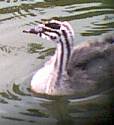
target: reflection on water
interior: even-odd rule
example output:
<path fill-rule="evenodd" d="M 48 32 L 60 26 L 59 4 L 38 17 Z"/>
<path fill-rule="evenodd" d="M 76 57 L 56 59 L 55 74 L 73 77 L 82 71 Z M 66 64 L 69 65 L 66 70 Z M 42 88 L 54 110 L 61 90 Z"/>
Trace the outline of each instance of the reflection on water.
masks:
<path fill-rule="evenodd" d="M 0 94 L 4 101 L 1 101 L 0 104 L 2 106 L 6 109 L 1 114 L 2 122 L 3 120 L 5 124 L 11 123 L 11 124 L 16 121 L 16 124 L 40 124 L 45 125 L 50 124 L 63 125 L 70 125 L 68 124 L 75 125 L 77 124 L 82 125 L 89 125 L 93 124 L 94 125 L 102 123 L 103 124 L 110 122 L 111 124 L 112 116 L 112 109 L 113 103 L 111 99 L 114 91 L 113 89 L 99 95 L 80 99 L 69 99 L 65 97 L 58 97 L 54 98 L 48 97 L 47 99 L 43 98 L 39 98 L 34 96 L 33 95 L 29 90 L 27 87 L 26 90 L 23 90 L 23 86 L 22 86 L 14 84 L 13 83 L 12 90 L 3 93 L 1 92 Z"/>
<path fill-rule="evenodd" d="M 22 33 L 23 29 L 26 29 L 32 26 L 36 25 L 42 20 L 47 20 L 53 18 L 58 18 L 61 20 L 66 20 L 70 22 L 74 29 L 76 35 L 76 39 L 75 44 L 85 41 L 90 38 L 93 38 L 105 33 L 114 31 L 114 1 L 112 0 L 74 0 L 13 0 L 5 0 L 7 1 L 0 0 L 0 35 L 0 54 L 0 63 L 1 61 L 0 70 L 0 124 L 9 125 L 9 124 L 14 125 L 26 124 L 29 125 L 70 125 L 87 125 L 112 124 L 113 112 L 113 107 L 114 105 L 113 98 L 114 93 L 113 88 L 107 90 L 96 95 L 92 95 L 88 97 L 77 99 L 74 97 L 71 98 L 67 97 L 51 97 L 34 95 L 30 88 L 30 82 L 33 75 L 36 70 L 41 67 L 46 60 L 54 53 L 55 47 L 51 42 L 48 43 L 44 40 L 42 40 L 33 35 L 26 35 Z"/>

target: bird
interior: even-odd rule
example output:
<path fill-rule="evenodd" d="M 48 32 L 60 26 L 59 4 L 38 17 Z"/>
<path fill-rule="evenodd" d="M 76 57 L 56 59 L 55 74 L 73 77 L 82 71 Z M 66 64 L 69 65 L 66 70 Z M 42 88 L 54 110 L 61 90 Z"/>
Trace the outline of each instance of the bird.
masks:
<path fill-rule="evenodd" d="M 38 69 L 34 75 L 31 81 L 31 90 L 36 93 L 45 95 L 54 96 L 75 95 L 79 97 L 85 96 L 98 93 L 106 90 L 113 87 L 114 79 L 114 34 L 112 33 L 108 33 L 104 35 L 99 36 L 99 39 L 92 40 L 84 42 L 82 42 L 74 47 L 74 43 L 76 40 L 74 31 L 70 23 L 66 21 L 63 21 L 51 19 L 52 20 L 44 21 L 46 22 L 41 22 L 40 24 L 29 29 L 23 30 L 23 32 L 28 33 L 36 34 L 37 36 L 47 40 L 50 41 L 54 42 L 56 45 L 56 49 L 54 55 L 46 62 L 42 68 Z"/>

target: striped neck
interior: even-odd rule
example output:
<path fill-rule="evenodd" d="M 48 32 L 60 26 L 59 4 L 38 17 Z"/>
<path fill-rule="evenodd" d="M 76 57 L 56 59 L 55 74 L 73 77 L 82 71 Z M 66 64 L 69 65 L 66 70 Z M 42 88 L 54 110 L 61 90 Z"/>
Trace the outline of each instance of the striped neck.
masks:
<path fill-rule="evenodd" d="M 71 55 L 72 45 L 73 45 L 71 41 L 69 41 L 66 31 L 62 30 L 62 34 L 60 39 L 57 43 L 57 47 L 55 55 L 56 53 L 56 55 L 55 70 L 56 68 L 59 76 L 59 78 L 62 74 L 66 74 L 68 72 L 66 71 L 69 60 Z"/>

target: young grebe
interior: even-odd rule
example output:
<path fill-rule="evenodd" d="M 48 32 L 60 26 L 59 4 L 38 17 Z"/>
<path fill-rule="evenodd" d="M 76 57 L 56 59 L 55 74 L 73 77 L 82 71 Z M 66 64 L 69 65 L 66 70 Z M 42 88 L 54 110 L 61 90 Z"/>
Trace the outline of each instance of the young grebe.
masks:
<path fill-rule="evenodd" d="M 114 44 L 113 46 L 114 38 L 114 34 L 108 35 L 107 36 L 103 41 L 103 39 L 98 41 L 88 42 L 78 45 L 74 48 L 73 47 L 74 36 L 74 32 L 72 28 L 68 22 L 64 21 L 63 22 L 55 20 L 51 20 L 43 24 L 39 24 L 39 25 L 29 30 L 24 30 L 24 32 L 28 33 L 32 33 L 42 38 L 45 38 L 54 42 L 58 45 L 57 46 L 55 53 L 48 62 L 45 63 L 44 67 L 43 67 L 36 72 L 31 81 L 31 87 L 34 92 L 42 94 L 55 95 L 72 95 L 70 94 L 84 95 L 96 92 L 97 91 L 106 89 L 113 86 L 114 78 Z"/>

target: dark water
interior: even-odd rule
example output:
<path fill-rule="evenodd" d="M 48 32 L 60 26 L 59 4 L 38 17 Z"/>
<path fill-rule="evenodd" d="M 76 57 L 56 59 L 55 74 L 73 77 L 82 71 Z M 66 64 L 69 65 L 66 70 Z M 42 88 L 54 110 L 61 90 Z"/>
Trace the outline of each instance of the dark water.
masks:
<path fill-rule="evenodd" d="M 84 98 L 76 99 L 75 97 L 71 99 L 64 97 L 57 98 L 43 97 L 35 96 L 30 90 L 30 81 L 33 74 L 36 70 L 42 66 L 44 62 L 48 59 L 53 52 L 55 46 L 52 42 L 48 43 L 44 40 L 40 39 L 33 35 L 26 35 L 21 32 L 25 29 L 34 25 L 37 25 L 40 20 L 45 19 L 50 19 L 56 17 L 60 19 L 69 21 L 75 30 L 76 38 L 75 44 L 86 41 L 88 39 L 97 37 L 102 34 L 114 31 L 114 0 L 34 0 L 11 2 L 13 1 L 4 1 L 0 0 L 0 125 L 64 125 L 97 125 L 112 124 L 113 115 L 114 109 L 113 96 L 114 92 L 113 88 L 107 90 L 103 92 Z"/>

